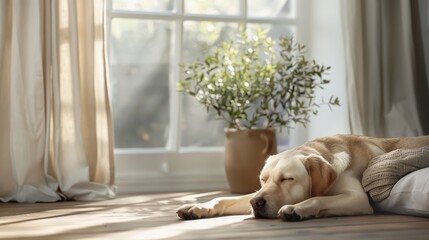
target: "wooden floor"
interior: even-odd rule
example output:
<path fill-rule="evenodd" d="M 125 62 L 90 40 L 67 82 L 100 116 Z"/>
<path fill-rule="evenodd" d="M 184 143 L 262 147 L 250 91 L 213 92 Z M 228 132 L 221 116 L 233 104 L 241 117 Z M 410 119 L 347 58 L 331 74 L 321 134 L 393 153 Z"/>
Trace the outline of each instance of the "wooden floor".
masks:
<path fill-rule="evenodd" d="M 94 202 L 67 202 L 30 204 L 0 203 L 0 239 L 127 239 L 272 239 L 365 239 L 429 239 L 429 218 L 424 218 L 394 215 L 380 215 L 345 217 L 338 217 L 308 220 L 300 222 L 284 222 L 277 220 L 254 219 L 250 216 L 234 216 L 188 221 L 182 221 L 175 215 L 175 209 L 181 204 L 210 199 L 214 197 L 228 194 L 219 192 L 209 193 L 186 193 L 152 194 L 125 196 L 120 196 L 113 200 Z"/>

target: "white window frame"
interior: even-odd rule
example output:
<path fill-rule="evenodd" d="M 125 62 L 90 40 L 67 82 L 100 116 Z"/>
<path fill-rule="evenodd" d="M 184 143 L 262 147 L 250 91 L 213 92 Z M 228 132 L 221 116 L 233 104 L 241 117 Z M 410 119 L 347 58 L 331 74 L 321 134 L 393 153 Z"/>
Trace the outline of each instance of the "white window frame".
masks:
<path fill-rule="evenodd" d="M 120 192 L 124 193 L 141 192 L 192 191 L 205 190 L 224 190 L 228 188 L 224 172 L 223 159 L 223 147 L 186 148 L 180 149 L 180 132 L 179 128 L 182 99 L 182 94 L 177 92 L 174 86 L 179 78 L 179 71 L 178 64 L 171 64 L 169 80 L 170 88 L 170 126 L 169 131 L 170 137 L 167 144 L 167 148 L 143 149 L 115 149 L 116 183 Z M 249 23 L 272 24 L 287 24 L 295 27 L 295 36 L 304 44 L 308 38 L 307 23 L 305 16 L 305 11 L 308 6 L 308 0 L 296 0 L 296 17 L 277 19 L 271 18 L 248 18 L 246 14 L 247 0 L 240 0 L 240 14 L 236 16 L 231 16 L 184 14 L 184 0 L 177 0 L 176 11 L 171 13 L 160 13 L 136 12 L 112 10 L 112 0 L 107 0 L 106 11 L 107 45 L 110 50 L 110 29 L 111 21 L 116 18 L 150 19 L 175 21 L 176 30 L 174 38 L 178 40 L 173 47 L 175 61 L 179 63 L 181 59 L 181 53 L 183 26 L 183 22 L 188 20 L 203 21 L 236 22 L 245 24 Z M 289 146 L 279 146 L 279 151 L 296 146 L 307 140 L 307 131 L 303 128 L 298 126 L 290 132 Z"/>

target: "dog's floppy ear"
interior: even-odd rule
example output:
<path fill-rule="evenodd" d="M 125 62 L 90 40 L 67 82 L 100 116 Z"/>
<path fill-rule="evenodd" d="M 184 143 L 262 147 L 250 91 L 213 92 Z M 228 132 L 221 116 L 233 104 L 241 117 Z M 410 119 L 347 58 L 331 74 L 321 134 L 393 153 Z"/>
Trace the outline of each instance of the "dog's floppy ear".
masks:
<path fill-rule="evenodd" d="M 308 172 L 311 179 L 311 195 L 312 197 L 324 195 L 329 189 L 332 184 L 335 180 L 337 175 L 335 171 L 332 167 L 327 161 L 322 158 L 318 156 L 311 155 L 307 158 L 305 162 L 305 166 Z"/>

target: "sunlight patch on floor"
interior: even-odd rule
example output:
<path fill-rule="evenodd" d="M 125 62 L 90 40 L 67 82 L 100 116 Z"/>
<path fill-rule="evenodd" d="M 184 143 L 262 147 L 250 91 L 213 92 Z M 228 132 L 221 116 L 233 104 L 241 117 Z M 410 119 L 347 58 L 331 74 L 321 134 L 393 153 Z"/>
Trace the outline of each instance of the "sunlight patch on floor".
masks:
<path fill-rule="evenodd" d="M 162 239 L 177 236 L 193 230 L 214 228 L 242 221 L 246 217 L 241 216 L 207 219 L 196 221 L 180 221 L 175 213 L 177 207 L 183 203 L 196 202 L 203 198 L 210 198 L 222 195 L 222 192 L 197 193 L 185 193 L 147 194 L 129 196 L 120 196 L 111 200 L 92 202 L 65 202 L 22 205 L 11 204 L 7 206 L 25 206 L 21 212 L 17 212 L 15 216 L 10 217 L 5 220 L 0 219 L 1 236 L 5 238 L 22 237 L 45 237 L 82 232 L 94 232 L 94 234 L 108 230 L 114 230 L 119 226 L 123 226 L 123 230 L 114 234 L 113 238 L 127 239 L 135 237 L 141 239 Z M 170 224 L 162 225 L 163 221 L 170 221 Z M 23 229 L 31 229 L 31 231 L 20 231 Z M 13 228 L 7 227 L 11 225 L 15 226 Z"/>
<path fill-rule="evenodd" d="M 159 194 L 144 194 L 129 196 L 124 195 L 122 196 L 117 196 L 116 198 L 102 201 L 86 202 L 85 203 L 81 202 L 82 206 L 95 206 L 99 205 L 108 206 L 114 206 L 126 204 L 128 205 L 131 204 L 136 204 L 147 203 L 164 200 L 167 199 L 174 199 L 184 197 L 186 197 L 189 193 L 184 192 L 182 193 L 166 193 L 161 195 Z"/>
<path fill-rule="evenodd" d="M 1 234 L 2 238 L 25 237 L 41 237 L 69 232 L 78 231 L 81 229 L 101 227 L 101 226 L 115 223 L 115 224 L 123 222 L 136 221 L 140 221 L 151 216 L 130 216 L 128 215 L 120 217 L 116 216 L 101 217 L 100 215 L 84 215 L 68 215 L 57 217 L 50 217 L 34 220 L 25 221 L 14 224 L 14 228 L 2 229 Z M 20 229 L 31 229 L 31 231 L 24 232 Z M 107 211 L 105 214 L 108 215 Z"/>

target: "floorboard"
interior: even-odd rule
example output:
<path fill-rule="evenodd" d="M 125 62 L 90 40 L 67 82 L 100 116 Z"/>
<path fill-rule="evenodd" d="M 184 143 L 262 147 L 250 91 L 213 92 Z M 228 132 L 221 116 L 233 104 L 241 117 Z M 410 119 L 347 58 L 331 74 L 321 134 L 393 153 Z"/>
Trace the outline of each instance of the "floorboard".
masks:
<path fill-rule="evenodd" d="M 336 217 L 308 220 L 300 222 L 283 222 L 278 220 L 262 219 L 253 219 L 250 215 L 222 217 L 189 221 L 181 221 L 175 213 L 175 209 L 182 204 L 206 200 L 219 196 L 230 195 L 223 192 L 211 192 L 207 193 L 172 193 L 119 196 L 112 200 L 93 202 L 77 202 L 71 201 L 52 203 L 22 204 L 14 203 L 0 203 L 0 239 L 127 239 L 272 239 L 366 239 L 408 239 L 429 239 L 429 218 L 395 215 L 381 215 L 342 217 Z"/>

